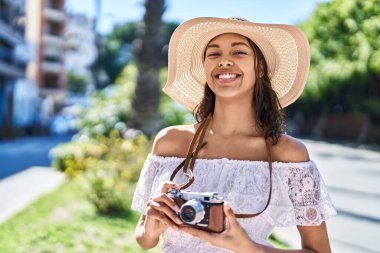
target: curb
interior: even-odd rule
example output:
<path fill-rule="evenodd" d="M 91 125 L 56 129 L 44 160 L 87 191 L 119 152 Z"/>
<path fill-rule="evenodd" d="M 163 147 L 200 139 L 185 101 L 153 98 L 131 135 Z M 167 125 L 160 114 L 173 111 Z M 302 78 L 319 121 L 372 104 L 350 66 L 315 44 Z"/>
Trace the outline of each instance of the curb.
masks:
<path fill-rule="evenodd" d="M 64 182 L 66 178 L 64 173 L 59 172 L 52 168 L 48 167 L 32 167 L 2 180 L 0 180 L 0 224 L 4 222 L 39 198 L 39 197 L 52 191 Z"/>

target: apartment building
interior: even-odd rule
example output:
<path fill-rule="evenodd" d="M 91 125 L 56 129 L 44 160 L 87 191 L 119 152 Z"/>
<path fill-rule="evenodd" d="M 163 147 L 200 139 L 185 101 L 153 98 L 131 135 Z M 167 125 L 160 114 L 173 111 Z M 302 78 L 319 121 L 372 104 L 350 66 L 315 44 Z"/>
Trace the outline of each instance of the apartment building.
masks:
<path fill-rule="evenodd" d="M 25 37 L 27 41 L 34 45 L 36 52 L 36 58 L 27 65 L 27 77 L 38 83 L 40 95 L 42 99 L 42 112 L 43 116 L 49 117 L 54 114 L 58 107 L 64 100 L 66 93 L 66 74 L 64 60 L 65 62 L 65 49 L 64 32 L 66 20 L 66 15 L 64 9 L 64 0 L 26 0 L 26 26 Z"/>
<path fill-rule="evenodd" d="M 24 39 L 25 5 L 25 0 L 0 0 L 0 138 L 7 137 L 11 137 L 17 134 L 17 129 L 32 124 L 35 119 L 36 113 L 36 105 L 38 94 L 36 86 L 34 83 L 26 79 L 25 70 L 27 62 L 31 59 L 32 55 L 31 49 Z"/>
<path fill-rule="evenodd" d="M 66 51 L 65 66 L 67 73 L 71 72 L 86 78 L 88 82 L 85 88 L 85 93 L 89 93 L 95 89 L 91 68 L 97 58 L 98 52 L 96 46 L 96 35 L 94 29 L 94 20 L 82 14 L 67 14 L 67 21 L 65 31 Z"/>

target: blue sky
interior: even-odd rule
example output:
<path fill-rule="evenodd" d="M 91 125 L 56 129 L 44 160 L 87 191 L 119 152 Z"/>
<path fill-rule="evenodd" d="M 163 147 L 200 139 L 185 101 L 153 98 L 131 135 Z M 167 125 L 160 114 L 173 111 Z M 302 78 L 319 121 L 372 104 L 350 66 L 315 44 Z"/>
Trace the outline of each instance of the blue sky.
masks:
<path fill-rule="evenodd" d="M 261 23 L 276 23 L 295 24 L 308 18 L 312 13 L 318 3 L 325 2 L 329 0 L 232 0 L 166 0 L 167 8 L 162 19 L 166 21 L 174 21 L 181 22 L 196 17 L 204 16 L 223 17 L 238 16 L 243 17 L 251 21 Z M 144 12 L 143 4 L 145 0 L 101 0 L 101 12 L 98 29 L 102 33 L 106 33 L 112 30 L 113 24 L 129 21 L 135 21 L 142 20 Z M 95 0 L 66 0 L 66 7 L 69 12 L 76 13 L 83 13 L 92 17 L 95 15 Z"/>

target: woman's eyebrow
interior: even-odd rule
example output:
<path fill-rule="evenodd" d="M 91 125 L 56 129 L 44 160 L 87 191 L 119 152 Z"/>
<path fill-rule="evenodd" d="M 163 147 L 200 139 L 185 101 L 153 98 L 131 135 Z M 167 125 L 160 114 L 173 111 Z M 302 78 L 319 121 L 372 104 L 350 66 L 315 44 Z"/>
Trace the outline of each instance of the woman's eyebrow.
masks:
<path fill-rule="evenodd" d="M 249 47 L 246 43 L 242 42 L 233 42 L 232 44 L 231 42 L 231 47 L 242 45 L 247 46 L 245 47 Z"/>
<path fill-rule="evenodd" d="M 243 42 L 233 42 L 232 44 L 231 42 L 231 47 L 242 45 L 247 47 L 251 47 L 249 45 Z M 205 51 L 206 51 L 210 48 L 219 48 L 221 47 L 217 44 L 209 44 L 211 45 L 207 45 Z"/>
<path fill-rule="evenodd" d="M 206 51 L 210 48 L 220 48 L 220 46 L 216 44 L 210 44 L 209 46 L 208 44 L 205 50 Z"/>

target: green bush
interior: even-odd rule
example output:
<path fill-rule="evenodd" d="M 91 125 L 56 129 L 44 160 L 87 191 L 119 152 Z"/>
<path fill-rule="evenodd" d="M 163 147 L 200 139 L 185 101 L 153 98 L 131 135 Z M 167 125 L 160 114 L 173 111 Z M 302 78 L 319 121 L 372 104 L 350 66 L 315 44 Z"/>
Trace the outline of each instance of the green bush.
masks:
<path fill-rule="evenodd" d="M 90 103 L 91 105 L 82 109 L 80 116 L 79 125 L 80 133 L 87 136 L 90 138 L 95 138 L 98 136 L 108 136 L 113 129 L 116 129 L 122 132 L 127 128 L 126 122 L 128 121 L 128 116 L 130 111 L 132 98 L 135 85 L 135 79 L 137 70 L 134 64 L 128 64 L 124 69 L 120 76 L 116 81 L 116 84 L 111 85 L 102 90 L 96 92 L 93 96 Z"/>
<path fill-rule="evenodd" d="M 70 178 L 75 178 L 79 174 L 87 170 L 88 167 L 92 167 L 91 165 L 96 162 L 100 159 L 102 159 L 107 151 L 107 147 L 103 144 L 94 139 L 89 139 L 86 141 L 74 141 L 58 145 L 49 153 L 52 158 L 52 166 L 58 170 L 64 172 Z"/>
<path fill-rule="evenodd" d="M 86 192 L 88 197 L 97 209 L 98 213 L 105 214 L 115 214 L 124 212 L 128 212 L 135 183 L 139 177 L 140 171 L 147 156 L 150 150 L 151 144 L 147 137 L 136 130 L 130 129 L 122 134 L 118 131 L 112 130 L 109 136 L 99 136 L 91 139 L 80 137 L 75 141 L 58 146 L 52 150 L 53 166 L 59 170 L 65 172 L 69 178 L 74 178 L 79 177 Z"/>
<path fill-rule="evenodd" d="M 135 184 L 128 180 L 122 168 L 118 163 L 111 161 L 100 160 L 92 169 L 83 174 L 83 184 L 85 192 L 88 198 L 94 205 L 99 214 L 103 214 L 110 215 L 124 213 L 129 211 L 132 199 L 134 187 Z"/>

